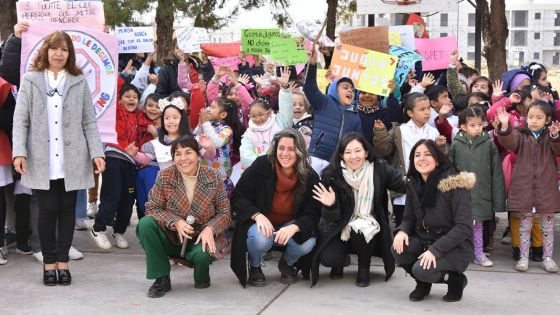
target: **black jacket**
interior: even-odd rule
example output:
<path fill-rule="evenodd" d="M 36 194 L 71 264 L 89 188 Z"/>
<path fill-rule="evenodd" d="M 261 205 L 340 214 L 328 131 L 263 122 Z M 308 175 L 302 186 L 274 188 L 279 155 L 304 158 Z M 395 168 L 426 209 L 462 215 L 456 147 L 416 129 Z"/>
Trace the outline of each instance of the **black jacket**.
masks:
<path fill-rule="evenodd" d="M 238 278 L 241 284 L 245 287 L 247 280 L 247 268 L 246 249 L 247 232 L 250 226 L 255 223 L 251 218 L 257 212 L 267 215 L 271 207 L 276 185 L 276 173 L 271 160 L 265 155 L 257 158 L 250 167 L 245 170 L 238 182 L 231 197 L 231 204 L 236 224 L 233 235 L 230 267 Z M 296 233 L 293 238 L 299 245 L 312 237 L 317 237 L 316 227 L 320 217 L 321 204 L 312 197 L 313 186 L 319 182 L 319 177 L 312 169 L 311 171 L 305 191 L 300 201 L 294 204 L 295 218 L 295 224 L 300 228 L 300 232 Z M 299 260 L 296 267 L 308 273 L 311 255 L 306 255 Z"/>
<path fill-rule="evenodd" d="M 166 64 L 162 66 L 158 74 L 158 80 L 156 89 L 155 93 L 159 94 L 162 96 L 167 97 L 172 93 L 176 91 L 181 91 L 178 85 L 178 60 L 174 60 L 171 64 Z"/>
<path fill-rule="evenodd" d="M 3 51 L 1 60 L 0 61 L 0 76 L 5 80 L 11 84 L 19 87 L 20 79 L 21 45 L 21 39 L 12 34 L 5 42 L 2 47 Z"/>
<path fill-rule="evenodd" d="M 406 202 L 405 209 L 401 224 L 396 228 L 395 233 L 400 230 L 404 231 L 411 237 L 418 237 L 437 259 L 444 257 L 459 272 L 464 272 L 473 258 L 472 221 L 472 208 L 469 190 L 474 186 L 476 180 L 473 173 L 462 172 L 457 174 L 453 171 L 448 171 L 439 182 L 434 196 L 435 206 L 424 209 L 417 187 L 417 179 L 411 178 L 407 179 Z"/>
<path fill-rule="evenodd" d="M 336 237 L 340 238 L 342 229 L 348 224 L 353 213 L 355 204 L 353 189 L 348 185 L 341 172 L 322 180 L 325 187 L 332 186 L 336 196 L 336 203 L 330 207 L 323 206 L 319 226 L 319 230 L 320 236 L 315 249 L 312 261 L 311 273 L 312 279 L 312 287 L 318 281 L 319 271 L 319 256 L 329 242 Z M 374 241 L 379 242 L 378 251 L 374 255 L 383 259 L 386 276 L 386 281 L 391 277 L 395 269 L 395 265 L 394 258 L 391 252 L 392 238 L 388 218 L 384 210 L 385 198 L 387 189 L 397 192 L 404 193 L 405 189 L 404 177 L 400 171 L 390 166 L 387 161 L 377 158 L 374 162 L 374 198 L 371 213 L 380 225 L 380 232 L 374 237 Z"/>

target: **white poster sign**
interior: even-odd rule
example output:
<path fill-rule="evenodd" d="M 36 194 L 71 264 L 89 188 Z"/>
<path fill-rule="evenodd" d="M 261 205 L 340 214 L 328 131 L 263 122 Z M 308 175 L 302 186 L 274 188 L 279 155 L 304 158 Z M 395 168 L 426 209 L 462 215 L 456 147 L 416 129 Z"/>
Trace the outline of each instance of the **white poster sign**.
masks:
<path fill-rule="evenodd" d="M 192 27 L 190 26 L 185 28 L 177 30 L 177 39 L 178 47 L 186 53 L 200 52 L 201 50 L 200 44 L 210 42 L 209 36 L 206 29 L 197 27 Z"/>
<path fill-rule="evenodd" d="M 413 50 L 415 49 L 415 43 L 414 30 L 412 25 L 402 25 L 398 26 L 390 26 L 388 31 L 392 32 L 399 33 L 401 38 L 401 45 L 410 49 Z"/>
<path fill-rule="evenodd" d="M 154 52 L 154 30 L 150 27 L 117 27 L 115 31 L 115 35 L 117 36 L 119 46 L 118 53 L 135 53 Z"/>
<path fill-rule="evenodd" d="M 302 35 L 302 36 L 311 41 L 314 41 L 316 37 L 320 31 L 322 26 L 311 21 L 307 20 L 304 20 L 297 23 L 296 26 L 298 30 Z M 331 39 L 327 37 L 325 32 L 323 32 L 322 36 L 319 38 L 318 43 L 321 46 L 330 47 L 334 47 L 334 43 Z"/>

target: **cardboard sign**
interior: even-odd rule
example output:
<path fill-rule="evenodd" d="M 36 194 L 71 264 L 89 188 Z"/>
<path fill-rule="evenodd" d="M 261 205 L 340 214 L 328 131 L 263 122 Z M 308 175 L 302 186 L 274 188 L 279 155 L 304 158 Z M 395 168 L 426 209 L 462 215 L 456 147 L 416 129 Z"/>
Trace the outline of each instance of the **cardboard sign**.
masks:
<path fill-rule="evenodd" d="M 235 42 L 233 43 L 205 43 L 200 45 L 201 48 L 207 55 L 222 58 L 237 56 L 239 56 L 241 49 L 241 42 Z"/>
<path fill-rule="evenodd" d="M 457 49 L 457 38 L 453 36 L 449 37 L 426 39 L 415 39 L 416 50 L 423 57 L 423 61 L 422 65 L 423 71 L 426 71 L 442 69 L 446 69 L 449 65 L 451 52 Z"/>
<path fill-rule="evenodd" d="M 415 49 L 415 39 L 413 27 L 410 25 L 400 25 L 398 26 L 390 26 L 389 28 L 389 32 L 394 33 L 399 33 L 400 35 L 401 40 L 401 44 L 395 46 L 401 46 L 406 47 L 413 50 Z"/>
<path fill-rule="evenodd" d="M 177 31 L 177 43 L 179 48 L 183 51 L 187 53 L 200 52 L 202 43 L 210 42 L 210 39 L 207 30 L 203 28 L 189 26 Z"/>
<path fill-rule="evenodd" d="M 387 97 L 391 93 L 388 87 L 389 81 L 393 79 L 395 70 L 397 64 L 398 58 L 387 54 L 369 50 L 365 57 L 363 66 L 365 67 L 361 73 L 359 83 L 357 87 L 359 89 L 366 92 Z"/>
<path fill-rule="evenodd" d="M 280 29 L 242 29 L 242 48 L 244 52 L 248 54 L 261 55 L 269 55 L 271 52 L 271 43 L 273 39 L 280 38 Z"/>
<path fill-rule="evenodd" d="M 322 25 L 306 20 L 304 20 L 297 23 L 296 27 L 301 34 L 308 40 L 312 43 L 320 32 Z M 318 45 L 328 47 L 333 47 L 335 46 L 334 42 L 323 33 L 318 41 Z"/>
<path fill-rule="evenodd" d="M 115 127 L 116 119 L 118 60 L 118 46 L 117 37 L 95 30 L 72 26 L 65 30 L 71 38 L 76 52 L 76 65 L 81 69 L 90 89 L 93 102 L 93 109 L 95 113 L 102 143 L 116 143 L 116 134 Z M 30 25 L 27 32 L 23 32 L 21 52 L 21 70 L 22 76 L 31 66 L 46 36 L 54 31 L 61 30 L 60 24 L 54 24 L 38 22 Z"/>
<path fill-rule="evenodd" d="M 79 26 L 91 28 L 99 31 L 103 31 L 105 22 L 103 3 L 100 1 L 64 1 L 50 1 L 46 2 L 32 1 L 20 1 L 16 3 L 18 21 L 41 22 L 46 22 L 59 24 L 63 24 L 67 26 Z"/>
<path fill-rule="evenodd" d="M 415 63 L 422 60 L 422 56 L 411 50 L 406 47 L 398 46 L 390 46 L 390 54 L 398 58 L 398 61 L 394 76 L 395 84 L 396 85 L 394 95 L 395 93 L 395 97 L 400 98 L 400 89 L 404 82 L 410 70 L 410 69 L 414 69 Z"/>
<path fill-rule="evenodd" d="M 388 53 L 389 49 L 389 36 L 388 38 L 389 26 L 379 26 L 377 27 L 371 27 L 354 29 L 344 32 L 340 32 L 340 37 L 341 43 L 354 46 L 385 53 Z"/>
<path fill-rule="evenodd" d="M 118 53 L 135 53 L 154 52 L 154 30 L 150 27 L 117 27 L 115 31 L 115 35 L 117 36 L 119 46 Z"/>
<path fill-rule="evenodd" d="M 285 65 L 294 65 L 299 64 L 306 63 L 307 59 L 307 55 L 306 50 L 304 45 L 299 49 L 294 38 L 276 38 L 271 43 L 271 59 L 280 62 Z"/>

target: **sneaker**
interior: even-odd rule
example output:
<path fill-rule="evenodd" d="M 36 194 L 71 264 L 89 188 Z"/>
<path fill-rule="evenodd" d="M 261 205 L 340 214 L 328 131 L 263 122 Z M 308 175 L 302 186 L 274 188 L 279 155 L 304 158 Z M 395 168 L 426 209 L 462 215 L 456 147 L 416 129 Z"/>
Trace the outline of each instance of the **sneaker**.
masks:
<path fill-rule="evenodd" d="M 43 256 L 41 251 L 37 252 L 35 252 L 34 251 L 33 256 L 38 263 L 43 264 Z"/>
<path fill-rule="evenodd" d="M 75 230 L 87 230 L 88 228 L 88 226 L 86 220 L 82 219 L 79 219 L 75 220 Z"/>
<path fill-rule="evenodd" d="M 558 268 L 556 264 L 552 258 L 550 257 L 545 257 L 543 260 L 543 267 L 547 272 L 552 273 L 556 273 L 558 272 Z"/>
<path fill-rule="evenodd" d="M 110 249 L 112 246 L 105 232 L 106 231 L 102 231 L 96 232 L 94 230 L 90 230 L 90 234 L 89 232 L 90 237 L 94 240 L 97 246 L 102 249 Z"/>
<path fill-rule="evenodd" d="M 16 247 L 16 252 L 19 254 L 25 255 L 29 255 L 33 253 L 33 252 L 28 242 L 23 244 L 18 244 Z"/>
<path fill-rule="evenodd" d="M 7 264 L 7 250 L 4 249 L 6 248 L 0 248 L 0 265 L 4 265 Z"/>
<path fill-rule="evenodd" d="M 279 260 L 278 265 L 278 270 L 280 271 L 281 275 L 281 283 L 286 284 L 292 284 L 296 282 L 297 282 L 297 277 L 298 271 L 295 267 L 288 265 L 287 261 L 285 259 L 283 255 Z"/>
<path fill-rule="evenodd" d="M 94 218 L 98 211 L 98 207 L 97 202 L 92 202 L 94 203 L 89 203 L 87 209 L 87 215 L 88 217 L 93 219 Z"/>
<path fill-rule="evenodd" d="M 489 267 L 493 266 L 493 262 L 484 255 L 483 255 L 479 257 L 475 257 L 473 263 L 484 267 Z"/>
<path fill-rule="evenodd" d="M 75 248 L 71 246 L 69 252 L 69 259 L 74 260 L 78 260 L 83 259 L 84 255 L 79 251 L 75 249 Z"/>
<path fill-rule="evenodd" d="M 517 271 L 524 272 L 528 270 L 529 261 L 528 257 L 521 257 L 517 263 L 515 268 L 516 270 Z"/>
<path fill-rule="evenodd" d="M 129 243 L 128 243 L 123 235 L 124 234 L 117 233 L 115 233 L 112 235 L 116 242 L 116 245 L 118 248 L 125 249 L 129 247 Z"/>
<path fill-rule="evenodd" d="M 254 267 L 250 266 L 249 267 L 249 275 L 248 284 L 254 287 L 264 287 L 266 284 L 266 279 L 261 267 L 261 266 Z"/>
<path fill-rule="evenodd" d="M 507 245 L 511 245 L 512 243 L 511 235 L 508 234 L 506 235 L 502 238 L 502 244 Z"/>

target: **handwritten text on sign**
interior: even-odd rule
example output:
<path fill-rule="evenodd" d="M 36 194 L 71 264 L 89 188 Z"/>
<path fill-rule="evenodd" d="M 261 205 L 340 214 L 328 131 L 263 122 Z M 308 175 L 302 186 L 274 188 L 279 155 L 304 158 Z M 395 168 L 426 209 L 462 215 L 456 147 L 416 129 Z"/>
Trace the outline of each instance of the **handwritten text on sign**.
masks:
<path fill-rule="evenodd" d="M 117 27 L 115 33 L 118 39 L 119 47 L 119 53 L 133 53 L 154 52 L 154 33 L 152 27 Z"/>
<path fill-rule="evenodd" d="M 416 49 L 424 59 L 422 65 L 423 70 L 426 71 L 442 69 L 446 69 L 449 64 L 451 52 L 457 49 L 457 37 L 443 37 L 441 38 L 436 38 L 428 39 L 416 38 L 415 43 Z"/>
<path fill-rule="evenodd" d="M 390 54 L 398 58 L 399 60 L 395 72 L 394 79 L 396 84 L 395 93 L 395 97 L 400 98 L 400 88 L 403 84 L 410 70 L 414 68 L 416 62 L 422 61 L 422 56 L 413 51 L 406 47 L 398 46 L 390 46 Z"/>
<path fill-rule="evenodd" d="M 177 39 L 178 47 L 186 53 L 201 52 L 201 44 L 204 43 L 210 42 L 209 36 L 207 30 L 203 28 L 189 26 L 179 31 L 177 35 Z"/>
<path fill-rule="evenodd" d="M 78 25 L 90 27 L 103 32 L 105 21 L 102 1 L 51 1 L 47 2 L 27 1 L 19 1 L 17 4 L 17 15 L 18 21 L 38 21 L 62 24 L 71 25 Z"/>
<path fill-rule="evenodd" d="M 298 47 L 294 38 L 280 38 L 274 39 L 271 43 L 271 58 L 276 61 L 283 63 L 285 65 L 291 65 L 302 64 L 306 62 L 307 56 L 305 46 Z"/>
<path fill-rule="evenodd" d="M 242 49 L 245 53 L 249 54 L 260 55 L 269 55 L 271 52 L 271 43 L 272 39 L 276 38 L 280 38 L 280 31 L 277 29 L 242 29 Z"/>

